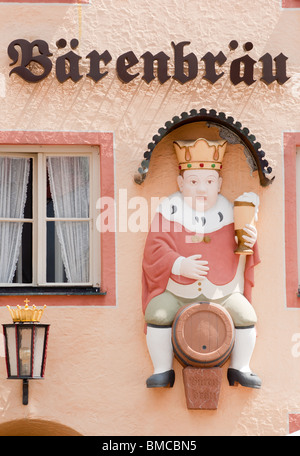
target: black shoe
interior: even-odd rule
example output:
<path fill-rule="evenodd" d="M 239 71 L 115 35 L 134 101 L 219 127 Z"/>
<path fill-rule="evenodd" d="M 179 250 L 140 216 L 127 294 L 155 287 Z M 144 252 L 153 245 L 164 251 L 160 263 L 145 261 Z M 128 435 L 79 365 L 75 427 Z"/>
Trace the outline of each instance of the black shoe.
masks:
<path fill-rule="evenodd" d="M 262 382 L 260 378 L 255 374 L 251 372 L 245 373 L 235 369 L 231 368 L 229 368 L 227 372 L 227 376 L 229 383 L 230 386 L 234 386 L 235 383 L 239 383 L 241 386 L 253 388 L 257 388 L 257 389 L 261 388 Z"/>
<path fill-rule="evenodd" d="M 147 388 L 166 387 L 173 387 L 175 379 L 175 374 L 174 370 L 170 370 L 162 373 L 154 374 L 148 378 L 146 382 Z"/>

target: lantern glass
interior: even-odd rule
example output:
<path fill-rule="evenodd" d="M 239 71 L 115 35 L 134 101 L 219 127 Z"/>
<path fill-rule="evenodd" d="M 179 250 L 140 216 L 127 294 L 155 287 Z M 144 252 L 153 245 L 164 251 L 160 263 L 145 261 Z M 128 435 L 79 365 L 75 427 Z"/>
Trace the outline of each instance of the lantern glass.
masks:
<path fill-rule="evenodd" d="M 5 335 L 6 347 L 7 368 L 8 372 L 8 377 L 17 377 L 18 375 L 18 367 L 16 342 L 17 342 L 16 336 L 15 325 L 5 325 L 4 330 L 5 330 L 4 335 Z"/>
<path fill-rule="evenodd" d="M 32 374 L 33 377 L 38 378 L 43 377 L 44 359 L 45 349 L 46 327 L 44 326 L 40 326 L 36 325 L 34 329 L 35 330 L 34 341 L 35 348 L 34 349 L 33 371 Z"/>
<path fill-rule="evenodd" d="M 19 348 L 18 346 L 19 356 L 19 375 L 22 377 L 31 377 L 32 375 L 31 371 L 32 365 L 32 353 L 33 349 L 32 342 L 32 335 L 33 327 L 25 325 L 23 328 L 20 324 L 19 328 L 18 335 Z"/>

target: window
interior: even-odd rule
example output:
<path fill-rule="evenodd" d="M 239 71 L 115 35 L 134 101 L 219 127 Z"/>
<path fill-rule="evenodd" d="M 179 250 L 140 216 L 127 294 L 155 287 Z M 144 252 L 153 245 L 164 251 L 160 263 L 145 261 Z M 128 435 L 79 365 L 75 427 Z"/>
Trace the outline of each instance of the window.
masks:
<path fill-rule="evenodd" d="M 299 266 L 300 262 L 300 220 L 299 216 L 300 192 L 299 156 L 300 150 L 300 133 L 296 132 L 284 132 L 284 174 L 285 204 L 285 271 L 286 293 L 286 306 L 289 308 L 300 308 L 300 295 L 299 290 L 300 270 Z"/>
<path fill-rule="evenodd" d="M 0 261 L 2 265 L 0 272 L 0 286 L 11 287 L 29 286 L 34 287 L 64 286 L 83 287 L 100 287 L 100 235 L 94 228 L 96 201 L 95 196 L 100 194 L 99 148 L 87 146 L 63 146 L 26 146 L 17 148 L 13 146 L 1 146 L 0 151 L 0 224 Z"/>
<path fill-rule="evenodd" d="M 29 159 L 28 182 L 25 178 L 27 190 L 23 217 L 16 221 L 16 217 L 8 223 L 23 223 L 21 241 L 24 228 L 28 230 L 30 226 L 36 230 L 36 225 L 39 221 L 37 212 L 39 208 L 37 202 L 41 200 L 41 206 L 45 203 L 39 192 L 46 192 L 46 204 L 50 185 L 47 181 L 47 157 L 89 157 L 90 215 L 90 255 L 91 275 L 90 280 L 91 286 L 81 284 L 77 286 L 67 282 L 46 282 L 46 287 L 36 281 L 33 286 L 34 276 L 45 274 L 47 270 L 46 253 L 38 251 L 38 241 L 36 237 L 36 231 L 32 236 L 32 247 L 23 242 L 22 251 L 29 247 L 32 254 L 32 283 L 26 283 L 25 274 L 20 283 L 20 276 L 11 284 L 6 282 L 0 286 L 0 305 L 15 304 L 23 304 L 20 295 L 26 296 L 33 303 L 37 306 L 88 306 L 107 306 L 114 307 L 117 303 L 116 278 L 116 230 L 102 232 L 98 231 L 96 221 L 100 211 L 94 203 L 101 197 L 115 199 L 115 181 L 114 140 L 111 132 L 8 131 L 0 131 L 0 157 Z M 32 196 L 33 201 L 32 205 L 34 218 L 30 220 L 28 194 Z M 62 274 L 62 260 L 56 262 L 56 274 Z M 44 184 L 40 185 L 37 195 L 30 187 L 42 182 L 43 173 Z M 66 217 L 59 221 L 46 215 L 50 219 L 40 223 L 64 221 Z M 16 267 L 20 275 L 20 264 L 25 261 L 19 259 L 19 253 Z M 42 256 L 44 256 L 44 270 L 39 272 Z M 58 258 L 59 244 L 52 248 Z M 44 228 L 44 245 L 47 245 L 47 232 Z M 100 288 L 96 286 L 100 277 Z M 44 167 L 38 165 L 44 161 Z M 0 245 L 1 243 L 1 229 L 0 231 Z"/>

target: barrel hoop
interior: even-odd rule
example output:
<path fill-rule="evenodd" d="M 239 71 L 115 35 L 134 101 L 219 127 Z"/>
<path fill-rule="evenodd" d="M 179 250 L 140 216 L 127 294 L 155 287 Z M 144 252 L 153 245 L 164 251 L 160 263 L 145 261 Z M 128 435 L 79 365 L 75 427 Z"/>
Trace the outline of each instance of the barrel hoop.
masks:
<path fill-rule="evenodd" d="M 175 348 L 174 341 L 173 339 L 173 345 L 174 351 L 177 357 L 185 364 L 187 364 L 187 363 L 179 354 L 179 352 L 184 355 L 186 359 L 190 361 L 195 363 L 204 365 L 205 364 L 213 364 L 215 368 L 216 367 L 220 365 L 227 360 L 227 356 L 229 356 L 231 352 L 233 347 L 234 342 L 233 340 L 229 347 L 223 355 L 218 358 L 215 359 L 210 361 L 200 361 L 185 354 L 176 343 L 176 347 Z M 214 363 L 219 361 L 219 362 L 216 366 Z"/>
<path fill-rule="evenodd" d="M 173 326 L 171 325 L 158 325 L 147 323 L 147 327 L 158 328 L 170 328 Z"/>

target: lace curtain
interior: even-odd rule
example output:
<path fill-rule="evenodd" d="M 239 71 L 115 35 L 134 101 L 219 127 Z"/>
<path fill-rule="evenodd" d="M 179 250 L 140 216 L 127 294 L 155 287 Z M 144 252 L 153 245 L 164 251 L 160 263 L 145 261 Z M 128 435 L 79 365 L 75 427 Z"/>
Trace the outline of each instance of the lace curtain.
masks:
<path fill-rule="evenodd" d="M 15 218 L 22 219 L 24 216 L 24 210 L 26 199 L 30 165 L 30 159 L 18 158 L 0 157 L 0 218 Z M 2 221 L 0 225 L 0 283 L 11 283 L 14 276 L 19 255 L 22 237 L 23 222 L 14 222 Z"/>
<path fill-rule="evenodd" d="M 50 189 L 54 207 L 54 212 L 55 218 L 70 218 L 83 219 L 89 217 L 89 161 L 88 157 L 48 157 L 47 161 Z M 62 256 L 68 282 L 73 283 L 84 283 L 89 282 L 89 221 L 56 221 L 55 226 L 58 238 L 61 246 Z"/>

